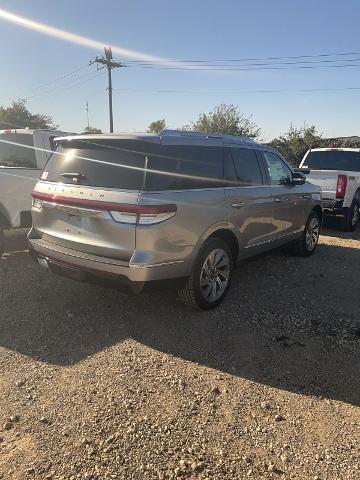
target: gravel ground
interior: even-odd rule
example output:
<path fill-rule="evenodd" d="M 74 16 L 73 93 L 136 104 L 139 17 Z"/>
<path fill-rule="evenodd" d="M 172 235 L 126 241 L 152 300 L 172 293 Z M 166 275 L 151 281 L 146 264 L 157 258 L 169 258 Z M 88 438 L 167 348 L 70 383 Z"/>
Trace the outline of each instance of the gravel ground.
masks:
<path fill-rule="evenodd" d="M 174 293 L 165 292 L 136 297 L 56 277 L 34 264 L 25 252 L 9 252 L 0 263 L 0 479 L 79 479 L 88 480 L 119 479 L 280 479 L 323 480 L 360 479 L 360 408 L 360 304 L 359 299 L 360 233 L 348 234 L 328 229 L 323 232 L 320 247 L 311 259 L 302 259 L 275 252 L 244 263 L 236 271 L 233 285 L 224 303 L 216 310 L 208 313 L 191 310 L 180 303 Z"/>

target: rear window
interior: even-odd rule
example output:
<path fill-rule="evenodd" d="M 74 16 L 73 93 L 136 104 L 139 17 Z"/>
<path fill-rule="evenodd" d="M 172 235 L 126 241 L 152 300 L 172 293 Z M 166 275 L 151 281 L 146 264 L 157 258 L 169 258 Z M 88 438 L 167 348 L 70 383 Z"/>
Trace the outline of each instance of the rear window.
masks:
<path fill-rule="evenodd" d="M 149 191 L 186 189 L 209 188 L 217 187 L 223 185 L 223 164 L 221 147 L 216 147 L 181 145 L 161 145 L 159 155 L 149 155 L 148 160 L 145 189 Z"/>
<path fill-rule="evenodd" d="M 303 166 L 316 170 L 335 170 L 356 171 L 360 171 L 360 152 L 333 150 L 328 151 L 311 151 L 306 158 Z"/>
<path fill-rule="evenodd" d="M 36 157 L 34 149 L 28 147 L 34 147 L 33 134 L 20 134 L 13 133 L 9 134 L 0 134 L 0 166 L 12 167 L 35 168 L 37 167 Z M 11 142 L 13 143 L 6 143 Z"/>
<path fill-rule="evenodd" d="M 223 184 L 223 165 L 221 148 L 183 145 L 162 145 L 150 142 L 135 140 L 92 140 L 88 139 L 62 143 L 47 164 L 42 178 L 52 182 L 73 183 L 72 178 L 63 176 L 64 173 L 78 173 L 84 175 L 77 183 L 83 185 L 122 189 L 151 191 L 216 187 Z"/>
<path fill-rule="evenodd" d="M 89 140 L 84 141 L 78 140 L 60 145 L 47 164 L 42 178 L 52 182 L 73 183 L 73 179 L 61 175 L 65 173 L 79 173 L 84 176 L 77 183 L 83 185 L 110 188 L 138 190 L 142 187 L 146 156 L 156 151 L 158 145 L 136 140 L 115 141 L 111 140 L 99 140 L 93 141 Z"/>

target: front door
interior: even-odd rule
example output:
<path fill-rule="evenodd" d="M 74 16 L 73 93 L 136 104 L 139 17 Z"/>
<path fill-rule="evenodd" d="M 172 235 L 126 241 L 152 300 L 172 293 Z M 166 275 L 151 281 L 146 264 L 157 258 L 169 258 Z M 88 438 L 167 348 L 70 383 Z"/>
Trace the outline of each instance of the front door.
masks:
<path fill-rule="evenodd" d="M 228 217 L 230 226 L 236 231 L 240 247 L 240 254 L 243 256 L 252 254 L 254 248 L 262 248 L 262 246 L 270 243 L 274 236 L 275 227 L 273 223 L 273 215 L 272 186 L 267 184 L 264 173 L 261 168 L 256 151 L 252 148 L 247 148 L 242 147 L 228 147 L 224 148 L 224 153 L 225 177 L 227 184 L 225 192 L 228 209 Z"/>
<path fill-rule="evenodd" d="M 283 161 L 281 157 L 271 152 L 263 151 L 263 156 L 266 170 L 269 176 L 272 190 L 273 212 L 273 221 L 276 228 L 275 236 L 281 238 L 287 238 L 297 233 L 301 230 L 303 221 L 303 203 L 301 199 L 302 187 L 292 184 L 292 172 L 288 165 Z"/>

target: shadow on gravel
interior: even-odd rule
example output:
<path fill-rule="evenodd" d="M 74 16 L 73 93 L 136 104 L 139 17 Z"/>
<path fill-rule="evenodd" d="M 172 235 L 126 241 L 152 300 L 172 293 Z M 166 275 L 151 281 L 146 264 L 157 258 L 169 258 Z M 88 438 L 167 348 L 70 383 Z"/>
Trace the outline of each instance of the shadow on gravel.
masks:
<path fill-rule="evenodd" d="M 296 258 L 276 252 L 243 264 L 235 273 L 234 284 L 225 302 L 216 310 L 209 312 L 194 311 L 181 304 L 173 291 L 135 297 L 104 289 L 74 282 L 54 276 L 42 270 L 24 254 L 13 254 L 0 261 L 0 345 L 42 362 L 63 366 L 70 366 L 100 352 L 106 355 L 116 355 L 121 348 L 131 349 L 128 342 L 124 348 L 120 343 L 129 338 L 158 351 L 262 384 L 298 393 L 335 399 L 355 405 L 360 405 L 360 360 L 359 355 L 360 325 L 359 288 L 360 250 L 323 244 L 311 259 Z M 104 352 L 107 348 L 114 346 L 114 351 Z"/>
<path fill-rule="evenodd" d="M 325 218 L 321 234 L 328 236 L 342 239 L 359 240 L 360 242 L 360 226 L 353 232 L 347 232 L 343 230 L 341 219 L 329 216 Z"/>

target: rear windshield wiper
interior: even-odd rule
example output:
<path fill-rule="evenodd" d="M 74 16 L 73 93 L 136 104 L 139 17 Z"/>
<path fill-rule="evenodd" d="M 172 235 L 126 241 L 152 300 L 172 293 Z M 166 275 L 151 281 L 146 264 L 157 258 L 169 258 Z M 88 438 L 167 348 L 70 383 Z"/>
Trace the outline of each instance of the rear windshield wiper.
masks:
<path fill-rule="evenodd" d="M 67 178 L 73 178 L 79 180 L 85 178 L 85 175 L 81 173 L 77 173 L 65 172 L 60 174 L 60 176 Z"/>

